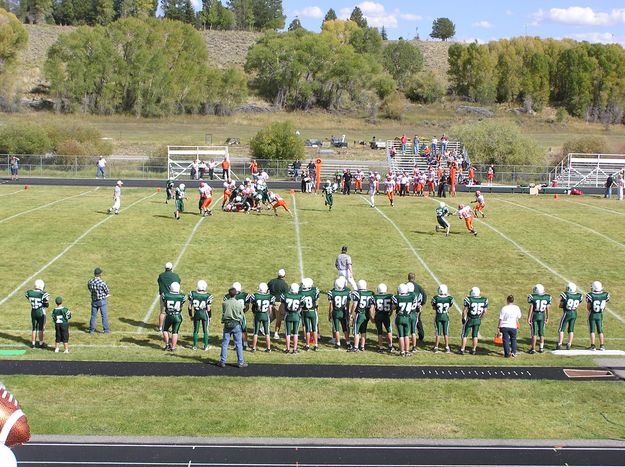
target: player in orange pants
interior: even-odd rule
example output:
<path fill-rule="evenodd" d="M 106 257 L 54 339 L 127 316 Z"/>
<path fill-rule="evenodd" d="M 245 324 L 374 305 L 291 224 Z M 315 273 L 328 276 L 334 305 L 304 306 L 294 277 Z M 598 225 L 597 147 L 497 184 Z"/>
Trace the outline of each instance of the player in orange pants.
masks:
<path fill-rule="evenodd" d="M 229 201 L 229 199 L 232 193 L 232 191 L 235 187 L 237 185 L 228 178 L 223 184 L 224 188 L 223 198 L 222 205 L 222 210 Z"/>
<path fill-rule="evenodd" d="M 464 219 L 466 228 L 475 236 L 477 236 L 477 232 L 473 226 L 473 213 L 470 206 L 465 206 L 461 203 L 458 207 L 458 214 L 459 218 Z"/>
<path fill-rule="evenodd" d="M 485 201 L 484 197 L 478 189 L 475 193 L 476 200 L 475 203 L 474 214 L 476 218 L 480 212 L 481 214 L 483 219 L 485 216 L 484 211 L 485 205 Z"/>
<path fill-rule="evenodd" d="M 272 192 L 268 192 L 268 197 L 272 205 L 274 212 L 274 213 L 277 217 L 277 208 L 282 207 L 283 207 L 286 212 L 291 213 L 286 204 L 286 203 L 282 197 Z"/>
<path fill-rule="evenodd" d="M 394 206 L 395 183 L 395 182 L 392 178 L 389 174 L 385 182 L 385 189 L 387 197 L 389 200 L 392 207 Z"/>

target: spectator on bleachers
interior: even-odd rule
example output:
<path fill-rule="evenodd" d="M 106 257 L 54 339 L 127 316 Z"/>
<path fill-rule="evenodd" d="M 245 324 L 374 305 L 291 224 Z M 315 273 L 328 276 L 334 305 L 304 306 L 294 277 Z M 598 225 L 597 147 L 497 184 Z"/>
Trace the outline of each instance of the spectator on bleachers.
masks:
<path fill-rule="evenodd" d="M 612 176 L 613 175 L 608 175 L 604 186 L 605 186 L 604 198 L 606 198 L 611 199 L 612 193 L 612 188 L 614 185 L 614 180 Z"/>
<path fill-rule="evenodd" d="M 440 141 L 441 143 L 441 152 L 444 153 L 447 151 L 447 147 L 449 142 L 449 139 L 446 134 L 443 134 L 441 137 Z"/>
<path fill-rule="evenodd" d="M 405 155 L 406 153 L 407 141 L 408 140 L 406 134 L 402 134 L 401 139 L 400 137 L 402 155 Z"/>
<path fill-rule="evenodd" d="M 415 134 L 414 138 L 413 139 L 413 152 L 415 156 L 420 154 L 420 141 L 419 136 Z"/>
<path fill-rule="evenodd" d="M 431 146 L 431 150 L 432 154 L 436 156 L 438 153 L 438 141 L 436 137 L 434 136 L 432 139 Z"/>
<path fill-rule="evenodd" d="M 293 166 L 294 176 L 296 180 L 300 175 L 301 167 L 301 161 L 298 159 L 294 161 Z"/>

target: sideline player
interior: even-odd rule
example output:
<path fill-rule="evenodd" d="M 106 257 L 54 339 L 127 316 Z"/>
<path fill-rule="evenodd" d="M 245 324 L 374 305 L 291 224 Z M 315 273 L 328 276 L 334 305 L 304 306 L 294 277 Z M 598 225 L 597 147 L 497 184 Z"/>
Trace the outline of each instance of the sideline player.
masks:
<path fill-rule="evenodd" d="M 469 296 L 465 297 L 464 301 L 463 318 L 462 320 L 463 324 L 461 336 L 462 340 L 461 348 L 459 354 L 464 355 L 469 331 L 472 335 L 472 348 L 469 353 L 476 355 L 478 341 L 479 331 L 481 320 L 486 314 L 488 306 L 488 299 L 482 296 L 478 287 L 471 288 Z"/>
<path fill-rule="evenodd" d="M 452 215 L 448 207 L 444 202 L 440 202 L 438 208 L 436 208 L 436 216 L 438 225 L 434 226 L 437 233 L 439 230 L 439 225 L 445 232 L 445 237 L 449 236 L 450 228 L 450 223 L 444 218 Z"/>
<path fill-rule="evenodd" d="M 536 352 L 536 348 L 537 335 L 540 339 L 538 353 L 544 353 L 544 330 L 545 326 L 548 322 L 552 298 L 551 294 L 545 294 L 544 286 L 541 284 L 536 284 L 533 289 L 532 293 L 528 297 L 529 308 L 528 311 L 528 323 L 530 327 L 531 337 L 531 347 L 528 353 L 533 354 Z"/>
<path fill-rule="evenodd" d="M 186 195 L 185 191 L 186 187 L 184 183 L 180 183 L 178 187 L 176 188 L 175 193 L 175 216 L 176 220 L 180 220 L 180 214 L 184 212 L 184 200 L 186 199 Z"/>
<path fill-rule="evenodd" d="M 302 317 L 304 323 L 305 341 L 304 351 L 310 350 L 310 343 L 312 337 L 313 349 L 315 351 L 319 350 L 318 343 L 318 314 L 317 310 L 319 298 L 319 290 L 315 287 L 311 278 L 304 278 L 302 281 L 302 288 L 300 292 L 301 297 L 300 306 Z"/>
<path fill-rule="evenodd" d="M 173 199 L 174 195 L 174 185 L 175 187 L 173 180 L 171 180 L 171 179 L 167 181 L 166 186 L 166 200 L 165 202 L 167 205 L 169 200 Z"/>
<path fill-rule="evenodd" d="M 350 348 L 349 337 L 349 323 L 350 291 L 346 287 L 346 278 L 342 276 L 336 279 L 334 283 L 334 288 L 328 292 L 328 299 L 329 303 L 328 312 L 328 318 L 332 325 L 333 335 L 336 349 L 340 349 L 341 345 L 340 336 L 341 329 L 344 334 L 346 345 L 348 349 Z"/>
<path fill-rule="evenodd" d="M 409 280 L 406 284 L 408 290 L 408 294 L 413 297 L 413 305 L 409 317 L 411 345 L 409 350 L 412 354 L 417 351 L 417 336 L 418 324 L 420 320 L 421 308 L 421 301 L 423 300 L 423 296 L 416 292 L 415 283 Z"/>
<path fill-rule="evenodd" d="M 265 283 L 259 283 L 258 292 L 253 295 L 252 310 L 254 317 L 254 331 L 251 352 L 256 352 L 259 331 L 265 335 L 266 341 L 266 347 L 265 352 L 271 352 L 270 311 L 275 301 L 275 299 L 269 291 L 268 285 Z"/>
<path fill-rule="evenodd" d="M 366 336 L 368 322 L 372 317 L 372 313 L 375 304 L 372 291 L 367 290 L 367 281 L 360 279 L 357 284 L 357 290 L 352 291 L 351 295 L 352 303 L 352 307 L 351 312 L 353 324 L 354 345 L 352 351 L 356 352 L 365 350 Z"/>
<path fill-rule="evenodd" d="M 269 201 L 271 204 L 275 215 L 278 216 L 277 209 L 279 207 L 283 207 L 286 212 L 290 214 L 292 214 L 291 213 L 286 204 L 286 203 L 283 198 L 279 195 L 270 191 L 267 194 Z"/>
<path fill-rule="evenodd" d="M 389 200 L 391 207 L 394 207 L 395 182 L 392 178 L 391 174 L 388 174 L 386 179 L 384 183 L 386 195 Z"/>
<path fill-rule="evenodd" d="M 213 190 L 211 186 L 203 181 L 201 181 L 199 185 L 199 191 L 200 195 L 199 206 L 200 216 L 211 216 L 213 211 L 209 208 L 212 202 L 212 196 Z"/>
<path fill-rule="evenodd" d="M 379 182 L 377 177 L 378 177 L 374 172 L 370 172 L 369 175 L 368 193 L 370 198 L 370 206 L 375 209 L 375 196 L 378 191 L 378 184 Z"/>
<path fill-rule="evenodd" d="M 605 350 L 604 344 L 603 321 L 603 312 L 610 298 L 609 293 L 604 291 L 601 282 L 597 281 L 594 281 L 591 286 L 591 292 L 586 295 L 588 315 L 588 321 L 591 345 L 590 350 L 596 350 L 595 341 L 595 329 L 599 336 L 599 341 L 600 345 L 599 350 Z"/>
<path fill-rule="evenodd" d="M 485 199 L 480 190 L 477 190 L 475 193 L 476 201 L 475 199 L 474 210 L 474 215 L 477 219 L 479 213 L 480 213 L 483 219 L 485 216 L 484 212 L 485 204 Z"/>
<path fill-rule="evenodd" d="M 568 332 L 568 338 L 566 347 L 566 351 L 571 349 L 574 336 L 574 329 L 577 316 L 577 309 L 582 301 L 583 297 L 582 293 L 577 292 L 577 288 L 575 284 L 569 281 L 565 291 L 560 294 L 560 303 L 559 307 L 564 311 L 558 327 L 559 337 L 558 343 L 556 346 L 556 350 L 560 350 L 562 345 L 565 331 Z"/>
<path fill-rule="evenodd" d="M 289 352 L 294 354 L 298 352 L 298 344 L 300 316 L 300 305 L 302 296 L 299 292 L 300 286 L 296 283 L 292 283 L 288 292 L 280 297 L 284 308 L 285 320 L 285 336 L 286 347 L 284 352 L 288 354 Z M 293 336 L 293 347 L 291 347 L 291 336 Z"/>
<path fill-rule="evenodd" d="M 384 352 L 383 341 L 383 333 L 386 333 L 388 349 L 389 353 L 394 351 L 392 342 L 393 338 L 393 331 L 391 322 L 392 304 L 392 294 L 388 294 L 386 284 L 382 283 L 377 286 L 377 294 L 374 294 L 375 311 L 374 320 L 378 337 L 378 352 Z"/>
<path fill-rule="evenodd" d="M 464 219 L 466 228 L 475 236 L 477 236 L 477 232 L 473 226 L 473 213 L 470 206 L 466 206 L 463 204 L 459 204 L 458 209 L 458 216 L 460 219 Z"/>
<path fill-rule="evenodd" d="M 197 350 L 200 326 L 202 327 L 203 335 L 203 350 L 206 351 L 209 349 L 209 329 L 211 314 L 211 305 L 213 301 L 213 295 L 207 292 L 207 282 L 200 279 L 197 283 L 197 287 L 196 291 L 191 291 L 188 296 L 188 308 L 189 316 L 193 322 L 193 350 Z"/>
<path fill-rule="evenodd" d="M 39 348 L 44 348 L 44 332 L 46 317 L 46 309 L 49 305 L 49 294 L 44 291 L 45 285 L 44 281 L 40 279 L 35 280 L 34 289 L 28 290 L 25 294 L 26 299 L 29 301 L 31 308 L 32 340 L 32 349 L 36 348 L 37 336 L 39 339 Z"/>
<path fill-rule="evenodd" d="M 433 352 L 438 352 L 439 348 L 440 336 L 443 336 L 445 344 L 445 352 L 450 354 L 449 337 L 449 311 L 454 302 L 453 297 L 448 294 L 448 288 L 445 284 L 441 284 L 438 289 L 438 294 L 433 297 L 431 303 L 435 313 L 434 326 L 435 324 L 435 343 L 433 348 Z"/>
<path fill-rule="evenodd" d="M 393 308 L 396 313 L 395 323 L 399 340 L 400 356 L 403 357 L 410 355 L 409 351 L 408 351 L 410 343 L 410 314 L 414 305 L 414 298 L 409 294 L 407 284 L 400 284 L 397 290 L 397 294 L 392 297 Z"/>
<path fill-rule="evenodd" d="M 114 213 L 115 215 L 119 214 L 121 202 L 121 188 L 123 184 L 122 180 L 118 180 L 115 185 L 114 189 L 113 198 L 113 203 L 112 207 L 108 209 L 108 214 Z"/>
<path fill-rule="evenodd" d="M 182 321 L 182 306 L 186 299 L 186 297 L 180 290 L 180 284 L 177 282 L 173 282 L 170 286 L 170 290 L 162 294 L 162 299 L 165 304 L 165 310 L 166 314 L 163 329 L 163 335 L 165 346 L 164 350 L 174 352 L 176 349 L 179 331 Z"/>
<path fill-rule="evenodd" d="M 334 188 L 330 180 L 326 180 L 326 184 L 325 185 L 322 189 L 322 191 L 325 195 L 325 201 L 324 205 L 328 207 L 330 212 L 332 210 L 333 202 L 333 194 Z"/>

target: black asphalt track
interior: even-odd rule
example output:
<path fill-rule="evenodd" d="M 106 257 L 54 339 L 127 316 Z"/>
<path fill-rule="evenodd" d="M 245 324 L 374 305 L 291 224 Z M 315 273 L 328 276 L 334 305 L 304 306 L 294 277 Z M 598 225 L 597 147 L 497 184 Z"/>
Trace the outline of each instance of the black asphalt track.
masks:
<path fill-rule="evenodd" d="M 282 444 L 278 441 L 240 444 L 235 441 L 204 444 L 177 444 L 173 438 L 171 443 L 156 444 L 76 443 L 31 443 L 14 450 L 20 466 L 34 465 L 75 466 L 186 466 L 224 466 L 360 466 L 364 467 L 442 465 L 622 465 L 625 461 L 625 444 L 616 442 L 611 445 L 587 445 L 561 446 L 544 444 L 515 446 L 498 443 L 493 445 L 461 442 L 457 445 L 449 443 L 416 444 L 356 443 L 308 443 L 304 440 L 294 443 Z"/>
<path fill-rule="evenodd" d="M 562 367 L 526 367 L 434 366 L 354 365 L 271 364 L 254 364 L 244 368 L 239 368 L 235 365 L 229 365 L 224 368 L 217 367 L 216 362 L 194 363 L 87 361 L 15 360 L 1 360 L 0 365 L 0 375 L 32 375 L 71 376 L 82 375 L 115 377 L 144 376 L 160 376 L 164 377 L 187 376 L 200 377 L 221 376 L 291 378 L 356 378 L 379 379 L 505 379 L 528 380 L 571 380 Z M 606 370 L 606 377 L 597 375 L 572 379 L 579 380 L 591 380 L 596 379 L 617 381 L 619 378 Z M 602 369 L 595 367 L 583 369 L 593 371 Z"/>

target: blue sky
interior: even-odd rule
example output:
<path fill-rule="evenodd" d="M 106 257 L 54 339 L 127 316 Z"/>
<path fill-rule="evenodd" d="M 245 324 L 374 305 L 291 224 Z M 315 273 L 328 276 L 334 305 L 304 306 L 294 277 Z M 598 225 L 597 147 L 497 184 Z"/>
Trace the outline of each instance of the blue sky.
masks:
<path fill-rule="evenodd" d="M 433 18 L 448 17 L 456 24 L 456 40 L 487 42 L 494 39 L 507 38 L 528 34 L 534 36 L 560 38 L 570 38 L 604 43 L 615 42 L 625 46 L 625 0 L 605 0 L 580 1 L 544 0 L 507 1 L 503 0 L 440 0 L 436 1 L 408 0 L 369 0 L 365 1 L 327 0 L 282 0 L 288 26 L 293 18 L 298 17 L 305 28 L 315 32 L 319 31 L 322 20 L 329 8 L 334 8 L 339 18 L 348 18 L 354 6 L 358 5 L 366 16 L 370 26 L 380 27 L 384 25 L 391 39 L 404 38 L 414 38 L 418 33 L 421 39 L 429 39 Z"/>

